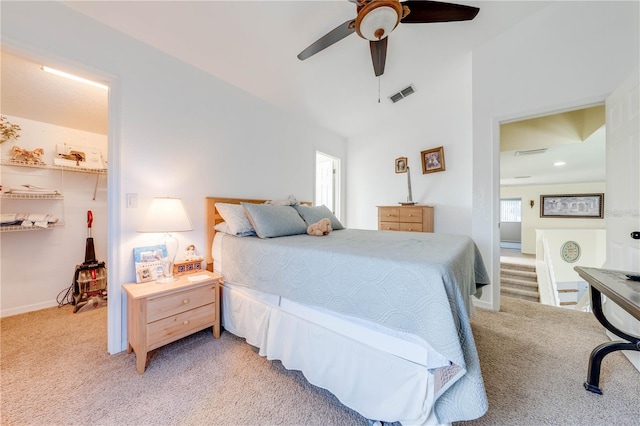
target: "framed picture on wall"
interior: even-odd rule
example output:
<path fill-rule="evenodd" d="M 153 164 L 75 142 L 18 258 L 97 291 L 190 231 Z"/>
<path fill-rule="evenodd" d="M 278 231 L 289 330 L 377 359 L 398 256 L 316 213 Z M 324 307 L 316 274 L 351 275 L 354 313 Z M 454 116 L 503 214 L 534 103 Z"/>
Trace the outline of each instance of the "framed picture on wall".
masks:
<path fill-rule="evenodd" d="M 423 174 L 438 172 L 445 170 L 445 165 L 444 150 L 442 146 L 440 147 L 431 149 L 423 151 L 421 151 L 422 166 L 423 170 Z"/>
<path fill-rule="evenodd" d="M 604 193 L 597 193 L 595 194 L 550 195 L 541 195 L 540 204 L 540 217 L 567 218 L 603 218 L 604 206 Z"/>
<path fill-rule="evenodd" d="M 406 173 L 407 171 L 407 166 L 408 162 L 407 161 L 407 157 L 400 157 L 395 160 L 395 173 Z"/>

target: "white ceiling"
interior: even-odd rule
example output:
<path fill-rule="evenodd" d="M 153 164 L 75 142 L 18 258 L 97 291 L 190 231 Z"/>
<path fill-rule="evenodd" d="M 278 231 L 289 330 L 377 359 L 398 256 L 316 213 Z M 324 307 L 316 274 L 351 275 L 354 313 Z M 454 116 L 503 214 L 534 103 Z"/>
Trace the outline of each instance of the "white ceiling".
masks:
<path fill-rule="evenodd" d="M 400 24 L 390 36 L 385 72 L 380 81 L 374 76 L 368 42 L 353 34 L 304 61 L 297 60 L 297 54 L 326 33 L 356 15 L 356 5 L 346 0 L 327 1 L 211 1 L 63 2 L 68 6 L 211 74 L 294 114 L 302 114 L 346 137 L 356 135 L 370 128 L 372 124 L 406 110 L 390 103 L 386 97 L 413 83 L 418 91 L 410 98 L 415 106 L 428 101 L 430 92 L 439 88 L 438 63 L 463 55 L 547 5 L 547 1 L 461 1 L 457 3 L 480 7 L 480 12 L 474 20 L 465 22 L 421 24 Z M 383 102 L 377 104 L 379 83 Z"/>
<path fill-rule="evenodd" d="M 550 1 L 453 1 L 481 8 L 474 21 L 430 24 L 402 24 L 390 35 L 385 74 L 379 79 L 374 76 L 368 43 L 354 34 L 304 61 L 297 60 L 297 54 L 336 26 L 355 16 L 355 5 L 347 0 L 301 1 L 121 1 L 62 2 L 71 8 L 236 86 L 294 115 L 302 115 L 346 137 L 357 135 L 382 122 L 395 123 L 420 120 L 421 107 L 430 101 L 429 93 L 437 91 L 439 83 L 439 65 L 470 54 L 471 50 L 548 5 Z M 386 97 L 413 83 L 418 92 L 397 104 L 392 104 Z M 519 174 L 541 176 L 548 175 L 538 163 L 529 174 L 523 165 L 518 165 Z M 40 89 L 37 96 L 41 99 L 31 107 L 46 106 L 46 90 Z M 6 87 L 5 73 L 9 66 L 3 54 L 2 77 Z M 509 158 L 505 158 L 501 169 L 510 171 Z M 94 106 L 86 107 L 79 105 L 78 111 L 96 111 Z M 60 92 L 53 95 L 58 103 L 65 101 Z M 3 89 L 3 113 L 13 114 L 6 110 L 5 94 Z M 106 109 L 103 116 L 104 131 L 96 131 L 106 133 Z M 86 130 L 82 125 L 67 125 Z M 530 179 L 526 184 L 537 183 L 535 179 Z M 581 149 L 581 155 L 591 151 Z M 85 128 L 89 119 L 84 117 Z"/>
<path fill-rule="evenodd" d="M 2 51 L 0 64 L 2 81 L 1 102 L 3 114 L 21 117 L 33 120 L 106 135 L 108 124 L 108 90 L 81 83 L 56 75 L 45 72 L 41 68 L 43 64 L 38 64 L 17 55 Z"/>

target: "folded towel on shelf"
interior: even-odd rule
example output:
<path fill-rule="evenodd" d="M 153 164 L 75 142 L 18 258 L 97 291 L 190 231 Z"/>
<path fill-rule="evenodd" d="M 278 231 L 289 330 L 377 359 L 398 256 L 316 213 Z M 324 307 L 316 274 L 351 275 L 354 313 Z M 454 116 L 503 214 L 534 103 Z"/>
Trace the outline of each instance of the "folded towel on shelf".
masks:
<path fill-rule="evenodd" d="M 11 188 L 5 192 L 12 194 L 19 194 L 23 195 L 27 194 L 34 195 L 60 195 L 59 191 L 55 189 L 39 187 L 34 185 L 28 184 L 24 184 L 19 188 Z"/>
<path fill-rule="evenodd" d="M 4 226 L 20 224 L 21 220 L 17 219 L 17 215 L 12 213 L 8 214 L 2 213 L 0 216 L 0 224 Z"/>
<path fill-rule="evenodd" d="M 39 213 L 3 213 L 1 216 L 1 226 L 16 225 L 20 225 L 24 227 L 30 227 L 35 226 L 45 228 L 49 226 L 49 224 L 53 224 L 57 223 L 59 219 L 55 216 L 49 214 Z"/>

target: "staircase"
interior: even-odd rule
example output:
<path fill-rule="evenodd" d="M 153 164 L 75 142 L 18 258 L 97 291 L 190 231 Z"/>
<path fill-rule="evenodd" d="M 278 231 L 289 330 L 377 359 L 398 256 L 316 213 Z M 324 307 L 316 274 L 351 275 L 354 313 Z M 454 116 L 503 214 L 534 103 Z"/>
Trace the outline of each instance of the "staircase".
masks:
<path fill-rule="evenodd" d="M 536 269 L 534 265 L 530 265 L 518 263 L 511 263 L 502 261 L 500 266 L 501 286 L 501 296 L 521 299 L 535 302 L 539 302 L 540 298 L 538 288 Z"/>

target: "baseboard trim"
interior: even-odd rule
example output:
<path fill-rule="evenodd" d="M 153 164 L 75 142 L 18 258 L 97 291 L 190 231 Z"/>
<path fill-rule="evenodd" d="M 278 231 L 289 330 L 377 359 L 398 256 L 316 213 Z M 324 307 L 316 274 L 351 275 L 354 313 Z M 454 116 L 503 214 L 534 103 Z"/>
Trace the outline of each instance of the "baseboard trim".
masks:
<path fill-rule="evenodd" d="M 7 309 L 0 311 L 0 317 L 4 318 L 5 317 L 16 315 L 47 308 L 58 306 L 57 301 L 53 300 L 52 301 L 44 302 Z"/>

